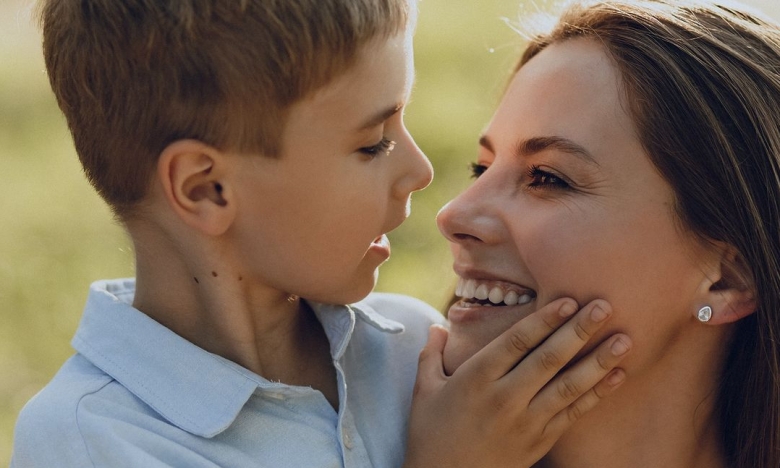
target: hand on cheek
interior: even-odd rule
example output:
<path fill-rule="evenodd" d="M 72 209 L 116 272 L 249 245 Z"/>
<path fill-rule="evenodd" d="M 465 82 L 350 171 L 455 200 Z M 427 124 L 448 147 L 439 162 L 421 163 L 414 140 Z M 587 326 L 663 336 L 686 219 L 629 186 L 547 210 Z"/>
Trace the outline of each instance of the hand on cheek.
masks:
<path fill-rule="evenodd" d="M 630 350 L 631 342 L 627 335 L 617 334 L 608 338 L 568 369 L 561 371 L 611 317 L 611 307 L 599 299 L 578 310 L 572 299 L 561 299 L 552 302 L 514 325 L 458 368 L 452 376 L 445 376 L 442 364 L 442 353 L 447 337 L 446 329 L 432 328 L 429 341 L 421 355 L 411 414 L 405 467 L 510 467 L 515 468 L 530 467 L 545 455 L 566 429 L 624 381 L 625 372 L 615 367 Z"/>

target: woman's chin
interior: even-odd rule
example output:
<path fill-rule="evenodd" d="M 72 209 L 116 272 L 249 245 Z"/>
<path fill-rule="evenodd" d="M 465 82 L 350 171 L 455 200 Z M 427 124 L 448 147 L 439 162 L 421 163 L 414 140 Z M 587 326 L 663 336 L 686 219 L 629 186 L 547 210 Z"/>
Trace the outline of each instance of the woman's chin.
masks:
<path fill-rule="evenodd" d="M 447 375 L 452 375 L 456 369 L 516 323 L 534 312 L 535 302 L 529 304 L 510 306 L 463 307 L 459 302 L 455 304 L 449 309 L 450 329 L 449 336 L 443 354 L 444 369 Z"/>
<path fill-rule="evenodd" d="M 451 331 L 443 352 L 443 364 L 446 375 L 451 375 L 465 362 L 491 341 L 493 337 L 487 336 L 473 337 L 464 335 Z"/>

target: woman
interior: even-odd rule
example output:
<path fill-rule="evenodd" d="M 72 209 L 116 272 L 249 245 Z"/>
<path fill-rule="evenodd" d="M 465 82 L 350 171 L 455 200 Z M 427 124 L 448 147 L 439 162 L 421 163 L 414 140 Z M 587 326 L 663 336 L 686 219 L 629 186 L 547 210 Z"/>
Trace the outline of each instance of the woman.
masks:
<path fill-rule="evenodd" d="M 481 139 L 474 184 L 439 213 L 438 226 L 452 244 L 461 300 L 450 308 L 451 333 L 443 357 L 450 374 L 468 357 L 512 324 L 557 297 L 567 295 L 583 303 L 596 297 L 609 300 L 614 317 L 600 335 L 622 331 L 634 338 L 634 352 L 621 364 L 631 378 L 612 396 L 575 424 L 537 465 L 545 467 L 780 467 L 780 322 L 780 100 L 780 26 L 757 13 L 732 3 L 690 0 L 608 0 L 597 4 L 570 6 L 551 31 L 533 38 L 493 119 Z"/>

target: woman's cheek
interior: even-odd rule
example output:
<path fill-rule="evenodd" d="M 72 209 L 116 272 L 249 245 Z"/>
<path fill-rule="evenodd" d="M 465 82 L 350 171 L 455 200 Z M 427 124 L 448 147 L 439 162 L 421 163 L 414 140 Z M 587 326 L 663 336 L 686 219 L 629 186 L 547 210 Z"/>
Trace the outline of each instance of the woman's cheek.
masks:
<path fill-rule="evenodd" d="M 580 222 L 579 217 L 560 217 L 547 219 L 524 232 L 523 239 L 514 239 L 522 250 L 521 255 L 540 289 L 572 294 L 576 292 L 583 293 L 583 287 L 596 284 L 605 263 L 609 263 L 609 257 L 615 250 L 620 248 L 620 242 L 615 242 L 594 226 L 592 222 Z"/>

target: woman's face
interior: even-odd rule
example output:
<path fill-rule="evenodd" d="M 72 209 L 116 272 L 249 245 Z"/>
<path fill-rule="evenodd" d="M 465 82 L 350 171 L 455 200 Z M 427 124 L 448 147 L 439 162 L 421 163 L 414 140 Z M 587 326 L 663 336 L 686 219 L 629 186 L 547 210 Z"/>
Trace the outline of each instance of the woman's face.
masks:
<path fill-rule="evenodd" d="M 680 226 L 674 213 L 674 197 L 670 186 L 659 175 L 638 140 L 637 131 L 625 108 L 619 73 L 599 43 L 589 39 L 574 39 L 548 46 L 519 70 L 482 138 L 473 185 L 442 209 L 438 217 L 439 230 L 451 241 L 455 270 L 459 277 L 458 295 L 467 298 L 450 308 L 451 333 L 445 351 L 445 367 L 449 373 L 512 324 L 562 295 L 574 298 L 582 305 L 595 298 L 607 299 L 613 307 L 613 318 L 601 337 L 622 330 L 634 339 L 635 350 L 624 367 L 640 368 L 662 360 L 687 327 L 696 326 L 695 311 L 707 289 L 708 256 Z"/>

